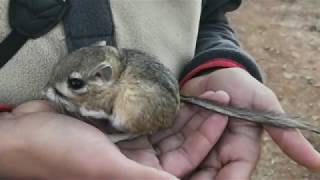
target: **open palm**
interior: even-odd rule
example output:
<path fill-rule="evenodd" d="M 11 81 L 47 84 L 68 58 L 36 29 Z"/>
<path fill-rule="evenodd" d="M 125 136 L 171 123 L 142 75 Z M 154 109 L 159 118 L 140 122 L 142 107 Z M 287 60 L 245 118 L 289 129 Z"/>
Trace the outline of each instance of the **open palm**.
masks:
<path fill-rule="evenodd" d="M 33 106 L 29 104 L 15 110 L 19 114 L 1 114 L 2 123 L 1 127 L 5 127 L 8 134 L 13 134 L 18 137 L 7 137 L 17 139 L 22 135 L 29 143 L 29 151 L 24 151 L 26 156 L 21 155 L 20 159 L 15 158 L 2 159 L 0 163 L 8 161 L 4 164 L 15 164 L 14 159 L 21 161 L 21 157 L 25 157 L 25 162 L 31 162 L 40 166 L 28 166 L 19 162 L 16 167 L 8 166 L 1 166 L 0 171 L 4 168 L 8 168 L 6 172 L 22 172 L 28 174 L 48 166 L 48 172 L 54 175 L 61 173 L 79 175 L 88 172 L 96 177 L 131 178 L 142 178 L 171 179 L 164 171 L 168 172 L 180 178 L 200 180 L 201 179 L 249 179 L 258 161 L 260 150 L 262 127 L 258 125 L 241 120 L 227 117 L 190 105 L 183 105 L 181 109 L 175 125 L 171 128 L 157 133 L 151 137 L 142 137 L 130 141 L 117 143 L 118 148 L 108 141 L 106 137 L 96 129 L 74 119 L 55 114 L 52 110 L 45 109 L 43 113 Z M 210 74 L 192 79 L 181 89 L 184 95 L 200 96 L 236 106 L 267 111 L 283 112 L 278 100 L 272 91 L 257 81 L 246 72 L 237 68 L 230 68 L 216 71 Z M 297 162 L 309 168 L 320 170 L 320 156 L 297 130 L 285 130 L 268 127 L 264 127 L 273 139 L 287 155 Z M 42 159 L 37 158 L 33 159 L 29 154 L 31 146 L 34 150 L 33 154 L 43 155 Z M 43 135 L 50 137 L 50 141 L 44 141 Z M 66 157 L 68 161 L 63 161 L 62 157 Z M 8 127 L 16 131 L 8 131 Z M 84 147 L 86 151 L 78 151 Z M 66 154 L 64 149 L 72 153 Z M 140 162 L 141 166 L 133 161 Z M 161 171 L 155 171 L 155 167 Z"/>
<path fill-rule="evenodd" d="M 191 175 L 191 179 L 243 179 L 241 180 L 249 179 L 255 167 L 259 157 L 262 127 L 258 125 L 234 118 L 229 118 L 229 122 L 220 140 L 214 147 L 208 156 L 203 162 L 197 172 Z M 222 90 L 226 92 L 230 95 L 230 104 L 234 106 L 241 107 L 270 112 L 271 111 L 279 113 L 283 113 L 281 106 L 273 92 L 255 79 L 245 71 L 239 68 L 230 68 L 216 71 L 208 75 L 192 79 L 183 88 L 184 95 L 192 95 L 197 96 L 207 91 L 217 91 Z M 320 171 L 320 156 L 308 141 L 296 130 L 286 130 L 268 127 L 264 127 L 268 133 L 279 147 L 291 158 L 300 164 L 312 169 Z"/>
<path fill-rule="evenodd" d="M 143 164 L 164 170 L 180 178 L 195 179 L 248 179 L 258 160 L 260 149 L 260 144 L 261 128 L 256 125 L 233 119 L 228 121 L 227 117 L 190 105 L 186 105 L 181 108 L 180 114 L 174 127 L 158 133 L 151 138 L 152 146 L 146 137 L 139 138 L 134 141 L 124 142 L 118 144 L 123 153 L 132 159 Z M 224 91 L 219 91 L 215 93 L 212 91 L 207 91 L 200 96 L 226 103 L 230 101 L 229 97 Z"/>
<path fill-rule="evenodd" d="M 150 138 L 144 137 L 139 138 L 133 141 L 117 143 L 119 146 L 122 152 L 132 159 L 143 164 L 164 170 L 176 176 L 181 178 L 186 176 L 193 172 L 198 167 L 208 154 L 213 147 L 218 141 L 222 134 L 227 124 L 227 117 L 198 108 L 186 105 L 181 108 L 180 115 L 177 120 L 175 125 L 170 129 L 164 130 L 154 135 Z M 209 92 L 202 95 L 204 97 L 216 100 L 228 104 L 229 98 L 226 93 L 220 92 L 215 93 L 213 92 Z"/>
<path fill-rule="evenodd" d="M 237 119 L 225 117 L 190 105 L 185 105 L 181 110 L 175 126 L 171 129 L 158 133 L 151 138 L 152 147 L 147 138 L 142 138 L 138 139 L 134 142 L 119 143 L 123 153 L 130 158 L 143 164 L 165 170 L 179 177 L 198 180 L 207 179 L 214 179 L 218 180 L 229 179 L 239 179 L 243 180 L 250 179 L 258 161 L 260 153 L 261 137 L 263 126 Z M 237 68 L 230 68 L 217 71 L 208 75 L 192 79 L 181 89 L 184 95 L 202 96 L 235 106 L 265 111 L 271 111 L 284 113 L 274 93 L 268 88 L 256 80 L 244 70 Z M 273 139 L 287 155 L 297 162 L 309 168 L 320 170 L 320 156 L 300 133 L 296 130 L 284 130 L 276 128 L 266 127 L 265 128 Z"/>

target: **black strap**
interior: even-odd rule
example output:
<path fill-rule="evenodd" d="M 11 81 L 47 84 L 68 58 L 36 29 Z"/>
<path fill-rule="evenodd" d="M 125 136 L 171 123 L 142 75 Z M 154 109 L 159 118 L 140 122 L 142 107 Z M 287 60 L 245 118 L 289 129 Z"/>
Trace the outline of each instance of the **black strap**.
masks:
<path fill-rule="evenodd" d="M 70 0 L 71 7 L 69 13 L 64 19 L 64 26 L 67 44 L 69 52 L 71 52 L 77 49 L 93 44 L 98 41 L 106 41 L 108 45 L 114 45 L 113 34 L 113 23 L 111 9 L 109 0 Z"/>
<path fill-rule="evenodd" d="M 52 28 L 56 26 L 67 12 L 69 8 L 69 0 L 11 0 L 9 6 L 9 23 L 12 29 L 12 31 L 5 39 L 0 45 L 0 68 L 8 62 L 17 52 L 25 43 L 30 38 L 34 39 L 39 37 L 49 32 Z"/>
<path fill-rule="evenodd" d="M 15 31 L 12 31 L 0 45 L 0 68 L 6 64 L 16 53 L 25 43 L 28 39 L 28 37 L 20 34 Z"/>

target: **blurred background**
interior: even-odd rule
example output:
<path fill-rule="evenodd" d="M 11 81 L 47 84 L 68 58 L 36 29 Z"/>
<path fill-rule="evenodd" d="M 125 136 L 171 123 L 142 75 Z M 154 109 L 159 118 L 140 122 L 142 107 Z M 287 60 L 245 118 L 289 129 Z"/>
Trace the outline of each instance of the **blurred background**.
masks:
<path fill-rule="evenodd" d="M 242 7 L 237 11 L 229 14 L 230 20 L 233 27 L 238 34 L 244 49 L 256 58 L 261 67 L 265 72 L 267 79 L 267 85 L 273 89 L 279 98 L 286 112 L 302 116 L 307 120 L 320 128 L 320 22 L 320 0 L 243 0 Z M 256 180 L 320 180 L 320 173 L 316 173 L 308 170 L 298 165 L 284 155 L 268 136 L 264 134 L 261 159 L 253 179 Z M 319 152 L 320 150 L 320 136 L 311 133 L 303 132 L 303 133 Z"/>

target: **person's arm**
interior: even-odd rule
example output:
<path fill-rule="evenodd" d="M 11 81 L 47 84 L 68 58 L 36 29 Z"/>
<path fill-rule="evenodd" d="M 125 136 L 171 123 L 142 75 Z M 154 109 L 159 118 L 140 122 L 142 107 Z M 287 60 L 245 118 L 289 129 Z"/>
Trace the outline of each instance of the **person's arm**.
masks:
<path fill-rule="evenodd" d="M 213 0 L 207 0 L 204 5 L 202 14 L 196 53 L 194 59 L 186 66 L 181 74 L 180 84 L 182 94 L 192 96 L 197 96 L 212 91 L 225 91 L 230 97 L 230 105 L 255 110 L 279 113 L 284 113 L 279 101 L 273 91 L 262 83 L 262 74 L 253 58 L 240 48 L 239 43 L 233 31 L 228 24 L 225 13 L 238 7 L 240 0 L 227 0 L 223 1 Z M 258 124 L 250 123 L 234 118 L 229 118 L 228 124 L 217 144 L 215 144 L 211 152 L 196 171 L 191 175 L 192 179 L 249 179 L 253 172 L 257 164 L 259 158 L 261 142 L 262 126 Z M 308 168 L 319 171 L 320 169 L 320 155 L 299 131 L 292 129 L 282 129 L 265 126 L 264 128 L 275 142 L 291 159 Z M 217 7 L 218 2 L 223 3 Z"/>
<path fill-rule="evenodd" d="M 224 68 L 237 67 L 243 68 L 260 81 L 262 81 L 262 77 L 258 66 L 253 57 L 252 57 L 240 47 L 239 42 L 235 33 L 230 26 L 226 16 L 227 12 L 237 9 L 241 1 L 237 0 L 224 0 L 220 1 L 214 0 L 204 0 L 200 23 L 196 50 L 194 59 L 185 66 L 180 76 L 180 84 L 182 85 L 192 78 L 205 73 L 211 72 L 216 69 Z"/>
<path fill-rule="evenodd" d="M 11 107 L 5 104 L 1 104 L 0 102 L 0 113 L 3 112 L 10 112 L 12 110 Z"/>
<path fill-rule="evenodd" d="M 101 179 L 176 179 L 175 177 L 163 171 L 141 165 L 125 157 L 115 145 L 108 140 L 107 136 L 97 129 L 79 120 L 61 114 L 57 114 L 46 102 L 40 101 L 35 101 L 23 104 L 12 110 L 12 113 L 4 112 L 0 113 L 0 179 Z"/>

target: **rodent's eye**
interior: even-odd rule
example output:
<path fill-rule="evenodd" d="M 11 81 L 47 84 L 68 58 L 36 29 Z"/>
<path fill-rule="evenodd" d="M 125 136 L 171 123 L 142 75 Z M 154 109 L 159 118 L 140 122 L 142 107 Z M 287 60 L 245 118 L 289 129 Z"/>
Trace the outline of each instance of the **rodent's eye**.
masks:
<path fill-rule="evenodd" d="M 85 83 L 82 79 L 76 78 L 69 78 L 68 80 L 68 84 L 69 88 L 73 89 L 74 90 L 78 90 L 84 88 L 85 84 Z"/>

